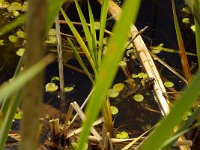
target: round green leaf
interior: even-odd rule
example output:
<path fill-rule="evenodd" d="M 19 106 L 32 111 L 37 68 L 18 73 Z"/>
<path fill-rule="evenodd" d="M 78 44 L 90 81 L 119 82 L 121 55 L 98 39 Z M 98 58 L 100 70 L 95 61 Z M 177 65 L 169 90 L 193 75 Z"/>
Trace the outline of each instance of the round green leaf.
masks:
<path fill-rule="evenodd" d="M 170 88 L 174 86 L 174 83 L 172 82 L 165 82 L 164 85 L 165 87 Z"/>
<path fill-rule="evenodd" d="M 111 111 L 112 115 L 116 115 L 119 111 L 117 107 L 113 106 L 110 106 Z"/>
<path fill-rule="evenodd" d="M 21 57 L 24 53 L 25 49 L 23 48 L 19 48 L 16 52 L 17 55 Z"/>
<path fill-rule="evenodd" d="M 144 96 L 140 94 L 135 94 L 133 97 L 134 100 L 138 102 L 142 102 L 144 100 Z"/>
<path fill-rule="evenodd" d="M 125 139 L 129 138 L 129 136 L 127 132 L 123 131 L 119 133 L 115 136 L 120 139 Z"/>
<path fill-rule="evenodd" d="M 184 24 L 189 24 L 190 22 L 189 18 L 183 18 L 182 21 Z"/>
<path fill-rule="evenodd" d="M 116 98 L 119 94 L 119 92 L 113 89 L 109 89 L 108 92 L 108 96 L 111 98 Z"/>
<path fill-rule="evenodd" d="M 9 41 L 14 43 L 18 41 L 16 40 L 18 40 L 16 36 L 12 35 L 11 35 L 8 37 Z"/>
<path fill-rule="evenodd" d="M 22 5 L 18 2 L 15 2 L 11 3 L 11 5 L 7 8 L 9 12 L 10 11 L 11 12 L 15 10 L 21 10 L 22 9 Z"/>
<path fill-rule="evenodd" d="M 58 88 L 58 86 L 54 83 L 50 83 L 52 82 L 48 83 L 47 83 L 45 87 L 47 93 L 48 92 L 53 92 L 57 90 Z"/>
<path fill-rule="evenodd" d="M 120 61 L 119 64 L 121 67 L 124 67 L 128 64 L 124 61 Z"/>
<path fill-rule="evenodd" d="M 59 77 L 55 76 L 54 76 L 51 78 L 51 82 L 55 81 L 59 81 Z"/>
<path fill-rule="evenodd" d="M 113 88 L 115 90 L 119 92 L 122 90 L 123 90 L 124 86 L 124 84 L 122 83 L 118 83 L 114 85 Z"/>
<path fill-rule="evenodd" d="M 64 90 L 65 92 L 69 92 L 73 90 L 75 88 L 72 86 L 68 87 L 65 87 Z"/>
<path fill-rule="evenodd" d="M 21 38 L 25 38 L 25 33 L 22 31 L 20 30 L 15 33 Z"/>

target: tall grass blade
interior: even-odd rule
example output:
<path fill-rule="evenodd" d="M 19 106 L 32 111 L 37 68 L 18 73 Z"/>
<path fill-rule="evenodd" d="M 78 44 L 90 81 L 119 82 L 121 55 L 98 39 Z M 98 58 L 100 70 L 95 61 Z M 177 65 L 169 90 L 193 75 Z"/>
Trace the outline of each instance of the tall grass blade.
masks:
<path fill-rule="evenodd" d="M 65 20 L 69 27 L 76 39 L 80 46 L 84 52 L 95 74 L 96 74 L 96 70 L 94 62 L 87 47 L 82 38 L 72 23 L 62 8 L 61 10 L 62 14 Z"/>
<path fill-rule="evenodd" d="M 84 71 L 92 83 L 94 83 L 94 81 L 90 73 L 84 63 L 81 57 L 77 51 L 78 51 L 70 39 L 69 37 L 68 39 L 68 43 L 69 41 L 70 47 L 71 47 L 74 54 L 77 60 Z"/>
<path fill-rule="evenodd" d="M 198 65 L 200 69 L 200 22 L 197 22 L 199 21 L 195 18 L 197 17 L 194 17 L 195 23 L 195 30 L 196 44 L 196 48 L 198 60 Z M 199 0 L 194 0 L 194 6 L 193 7 L 197 9 L 194 9 L 194 13 L 199 12 L 200 12 L 200 10 L 199 3 L 200 5 Z"/>
<path fill-rule="evenodd" d="M 104 30 L 105 32 L 106 23 L 108 8 L 108 0 L 104 0 L 102 6 L 101 12 L 100 23 L 100 28 L 99 39 L 99 43 L 98 48 L 99 46 L 98 53 L 98 66 L 102 65 L 101 64 L 101 60 L 103 48 Z"/>
<path fill-rule="evenodd" d="M 89 13 L 90 25 L 90 29 L 92 40 L 94 57 L 94 61 L 97 69 L 98 64 L 97 66 L 97 46 L 96 37 L 96 33 L 94 21 L 94 17 L 92 11 L 89 1 L 88 2 L 88 9 Z"/>
<path fill-rule="evenodd" d="M 180 50 L 180 54 L 182 66 L 183 68 L 184 74 L 188 82 L 191 82 L 192 78 L 192 73 L 191 75 L 190 68 L 188 62 L 187 56 L 185 50 L 183 41 L 179 25 L 178 20 L 176 13 L 175 3 L 174 0 L 172 0 L 172 8 L 174 20 L 174 24 L 176 32 L 178 44 Z"/>
<path fill-rule="evenodd" d="M 145 150 L 151 147 L 151 149 L 155 150 L 159 150 L 166 140 L 172 136 L 175 127 L 181 123 L 186 112 L 190 110 L 190 109 L 193 105 L 195 101 L 200 94 L 200 85 L 199 87 L 200 79 L 200 72 L 198 72 L 196 76 L 193 80 L 192 82 L 187 89 L 184 90 L 181 96 L 177 99 L 177 103 L 172 108 L 169 114 L 164 119 L 160 121 L 159 125 L 157 127 L 150 135 L 142 144 L 139 149 L 140 150 Z M 161 134 L 162 132 L 162 136 L 160 136 Z"/>
<path fill-rule="evenodd" d="M 93 46 L 92 39 L 88 26 L 82 11 L 79 5 L 77 0 L 73 1 L 75 2 L 76 8 L 78 12 L 80 20 L 81 20 L 81 22 L 84 32 L 87 42 L 89 50 L 93 60 L 94 62 L 94 59 Z"/>
<path fill-rule="evenodd" d="M 132 21 L 136 19 L 138 9 L 139 9 L 140 0 L 128 0 L 124 2 L 123 8 L 123 12 L 120 20 L 114 27 L 113 31 L 113 35 L 109 44 L 107 53 L 103 60 L 101 67 L 100 65 L 99 73 L 98 73 L 94 87 L 94 92 L 93 92 L 87 108 L 86 111 L 86 116 L 85 120 L 83 124 L 83 129 L 80 135 L 77 149 L 79 150 L 83 150 L 84 145 L 87 140 L 92 124 L 97 116 L 101 105 L 103 101 L 104 100 L 108 89 L 111 85 L 116 73 L 118 66 L 118 64 L 121 59 L 124 52 L 124 47 L 126 43 L 130 29 L 130 24 L 131 26 Z M 105 81 L 106 78 L 106 83 Z"/>

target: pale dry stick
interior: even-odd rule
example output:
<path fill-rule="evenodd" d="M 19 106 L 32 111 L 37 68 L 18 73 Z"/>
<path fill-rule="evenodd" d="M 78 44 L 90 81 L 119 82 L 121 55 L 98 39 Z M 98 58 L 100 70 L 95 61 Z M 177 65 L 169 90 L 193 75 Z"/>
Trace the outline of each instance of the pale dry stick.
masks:
<path fill-rule="evenodd" d="M 78 134 L 82 131 L 82 128 L 82 127 L 69 132 L 66 137 L 67 138 L 71 137 Z M 104 120 L 105 119 L 101 118 L 97 120 L 93 123 L 93 126 L 95 126 L 100 124 L 104 122 Z M 96 141 L 97 141 L 96 137 L 94 137 Z"/>
<path fill-rule="evenodd" d="M 71 103 L 72 107 L 75 109 L 79 116 L 82 120 L 83 121 L 85 117 L 85 115 L 79 106 L 76 102 L 72 102 L 74 103 Z M 99 134 L 94 127 L 92 127 L 91 132 L 96 138 L 98 141 L 101 141 L 102 138 Z"/>
<path fill-rule="evenodd" d="M 59 76 L 60 88 L 61 104 L 61 112 L 65 112 L 66 106 L 65 98 L 64 87 L 64 80 L 63 65 L 62 49 L 61 35 L 60 30 L 59 20 L 58 15 L 55 20 L 56 27 L 56 31 L 57 45 L 58 62 Z"/>
<path fill-rule="evenodd" d="M 180 74 L 175 70 L 171 67 L 169 66 L 171 65 L 169 65 L 157 56 L 153 53 L 150 51 L 149 50 L 150 55 L 154 58 L 153 59 L 157 61 L 170 71 L 173 73 L 187 84 L 188 84 L 187 80 Z"/>

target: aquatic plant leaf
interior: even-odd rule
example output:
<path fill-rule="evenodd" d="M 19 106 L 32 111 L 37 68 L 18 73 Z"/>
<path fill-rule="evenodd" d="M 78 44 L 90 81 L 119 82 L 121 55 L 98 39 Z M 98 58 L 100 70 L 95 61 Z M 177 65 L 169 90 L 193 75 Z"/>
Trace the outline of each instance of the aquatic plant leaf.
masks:
<path fill-rule="evenodd" d="M 66 92 L 70 92 L 75 88 L 72 86 L 68 86 L 70 87 L 65 87 L 64 90 Z"/>
<path fill-rule="evenodd" d="M 123 90 L 124 86 L 124 84 L 122 83 L 118 83 L 113 86 L 113 90 L 115 90 L 119 92 L 122 90 Z"/>
<path fill-rule="evenodd" d="M 56 29 L 51 28 L 48 33 L 48 35 L 52 36 L 56 36 Z"/>
<path fill-rule="evenodd" d="M 144 100 L 144 96 L 140 94 L 135 94 L 133 97 L 133 99 L 137 102 L 142 102 Z"/>
<path fill-rule="evenodd" d="M 54 76 L 51 78 L 51 82 L 58 81 L 59 81 L 59 77 L 58 76 Z"/>
<path fill-rule="evenodd" d="M 189 18 L 183 18 L 182 21 L 184 24 L 189 24 L 190 22 Z"/>
<path fill-rule="evenodd" d="M 21 57 L 24 53 L 25 49 L 26 48 L 19 48 L 16 52 L 17 55 Z"/>
<path fill-rule="evenodd" d="M 45 91 L 48 92 L 53 92 L 58 90 L 58 86 L 54 83 L 50 83 L 52 82 L 48 83 L 47 83 L 45 87 Z"/>
<path fill-rule="evenodd" d="M 12 2 L 14 3 L 10 3 L 12 4 L 7 8 L 9 12 L 10 11 L 11 13 L 11 11 L 20 10 L 22 9 L 22 7 L 21 3 L 17 2 Z"/>
<path fill-rule="evenodd" d="M 18 17 L 20 13 L 18 12 L 20 11 L 15 10 L 12 12 L 15 17 Z"/>
<path fill-rule="evenodd" d="M 121 67 L 124 67 L 128 64 L 124 61 L 120 61 L 119 64 Z"/>
<path fill-rule="evenodd" d="M 14 43 L 18 41 L 17 37 L 13 35 L 11 35 L 8 37 L 9 41 Z"/>
<path fill-rule="evenodd" d="M 20 30 L 15 33 L 21 38 L 25 38 L 25 33 L 22 31 Z"/>
<path fill-rule="evenodd" d="M 18 119 L 18 120 L 22 119 L 23 115 L 22 111 L 17 112 L 14 116 L 14 119 Z"/>
<path fill-rule="evenodd" d="M 128 139 L 129 137 L 128 133 L 124 131 L 123 131 L 119 133 L 117 133 L 116 137 L 120 139 Z"/>
<path fill-rule="evenodd" d="M 111 98 L 116 98 L 119 94 L 119 92 L 117 90 L 113 89 L 109 89 L 108 92 L 108 96 Z"/>
<path fill-rule="evenodd" d="M 142 72 L 138 74 L 138 78 L 143 78 L 143 79 L 148 77 L 148 74 L 143 72 Z"/>
<path fill-rule="evenodd" d="M 0 40 L 0 45 L 4 45 L 4 40 Z"/>
<path fill-rule="evenodd" d="M 163 50 L 163 46 L 164 44 L 162 42 L 161 44 L 157 45 L 159 46 L 153 47 L 152 52 L 155 54 L 161 53 L 159 52 Z"/>
<path fill-rule="evenodd" d="M 193 26 L 190 26 L 190 28 L 194 33 L 195 31 L 195 25 L 191 25 Z"/>
<path fill-rule="evenodd" d="M 110 106 L 111 111 L 112 115 L 116 115 L 119 111 L 117 107 L 113 106 Z"/>
<path fill-rule="evenodd" d="M 167 81 L 169 82 L 164 82 L 164 86 L 168 88 L 170 88 L 174 86 L 174 83 L 172 82 Z"/>

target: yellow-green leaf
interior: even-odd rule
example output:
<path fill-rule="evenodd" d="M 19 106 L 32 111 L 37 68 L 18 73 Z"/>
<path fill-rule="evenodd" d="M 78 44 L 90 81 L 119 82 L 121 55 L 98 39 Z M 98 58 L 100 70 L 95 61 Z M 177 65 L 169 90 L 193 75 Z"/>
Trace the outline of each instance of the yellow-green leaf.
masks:
<path fill-rule="evenodd" d="M 142 102 L 144 100 L 144 96 L 140 94 L 135 94 L 133 97 L 134 100 L 138 102 Z"/>
<path fill-rule="evenodd" d="M 53 92 L 57 90 L 58 88 L 58 86 L 54 83 L 50 83 L 52 82 L 48 83 L 47 83 L 45 87 L 46 92 Z"/>
<path fill-rule="evenodd" d="M 129 136 L 127 132 L 123 131 L 119 133 L 115 136 L 120 139 L 125 139 L 129 138 Z"/>

